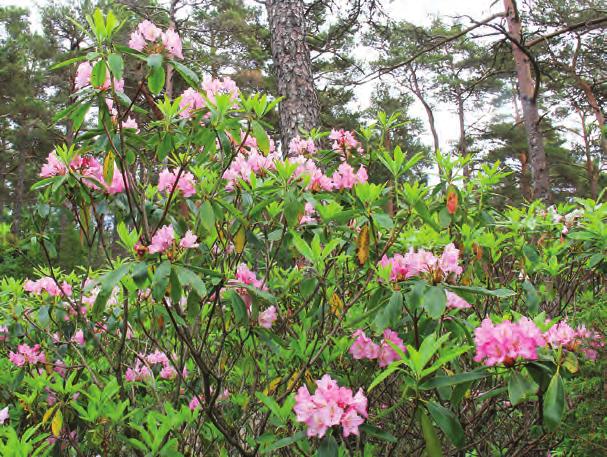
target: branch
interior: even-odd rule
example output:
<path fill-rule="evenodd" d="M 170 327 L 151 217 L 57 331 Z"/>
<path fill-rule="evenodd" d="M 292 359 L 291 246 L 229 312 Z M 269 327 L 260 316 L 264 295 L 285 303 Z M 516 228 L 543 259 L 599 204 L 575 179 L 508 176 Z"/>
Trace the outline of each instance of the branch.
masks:
<path fill-rule="evenodd" d="M 506 17 L 504 12 L 499 13 L 496 13 L 482 20 L 454 35 L 447 37 L 433 45 L 418 52 L 406 60 L 389 66 L 380 68 L 361 80 L 358 81 L 357 84 L 363 84 L 378 78 L 384 74 L 411 63 L 421 56 L 427 53 L 435 50 L 453 41 L 482 26 L 487 24 L 497 18 Z"/>
<path fill-rule="evenodd" d="M 604 23 L 607 27 L 607 16 L 603 16 L 598 18 L 586 21 L 578 22 L 562 28 L 556 30 L 548 34 L 529 41 L 526 44 L 527 47 L 531 47 L 541 43 L 547 42 L 551 38 L 570 32 L 581 29 L 587 29 L 589 30 L 602 27 Z"/>

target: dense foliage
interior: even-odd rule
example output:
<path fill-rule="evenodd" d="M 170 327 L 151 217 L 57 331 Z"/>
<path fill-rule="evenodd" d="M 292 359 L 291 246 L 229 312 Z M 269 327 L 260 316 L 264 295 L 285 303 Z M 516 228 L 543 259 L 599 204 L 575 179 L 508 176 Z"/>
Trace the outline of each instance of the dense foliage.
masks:
<path fill-rule="evenodd" d="M 471 156 L 435 155 L 440 177 L 423 183 L 415 179 L 425 154 L 407 154 L 390 139 L 403 126 L 397 114 L 378 113 L 375 121 L 356 130 L 304 131 L 280 153 L 267 131 L 279 98 L 240 89 L 233 79 L 199 75 L 185 63 L 181 39 L 175 30 L 144 21 L 131 30 L 111 12 L 96 10 L 80 27 L 95 47 L 53 67 L 58 71 L 75 67 L 73 101 L 54 116 L 54 122 L 69 126 L 69 140 L 56 144 L 38 173 L 29 236 L 14 242 L 14 252 L 40 260 L 25 278 L 4 277 L 0 292 L 0 449 L 3 455 L 314 455 L 458 455 L 475 456 L 596 455 L 607 448 L 603 386 L 607 211 L 601 195 L 548 207 L 539 201 L 513 208 L 496 199 L 495 190 L 511 176 L 500 164 L 480 164 L 470 173 Z M 83 249 L 82 263 L 58 269 L 57 255 L 71 249 Z M 77 226 L 77 234 L 67 245 L 55 222 L 60 216 Z M 166 93 L 168 73 L 184 87 L 176 97 Z M 133 80 L 138 94 L 129 98 L 124 86 Z M 133 103 L 144 92 L 149 106 Z M 585 433 L 570 429 L 574 423 L 584 424 Z"/>

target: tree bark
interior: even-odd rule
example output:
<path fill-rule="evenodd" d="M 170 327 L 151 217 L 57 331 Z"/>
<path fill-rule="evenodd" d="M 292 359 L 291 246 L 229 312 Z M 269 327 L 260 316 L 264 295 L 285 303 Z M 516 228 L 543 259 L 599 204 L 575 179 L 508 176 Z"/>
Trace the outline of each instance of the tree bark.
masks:
<path fill-rule="evenodd" d="M 310 54 L 306 41 L 306 32 L 304 12 L 304 5 L 302 0 L 266 0 L 266 6 L 268 15 L 271 38 L 271 46 L 274 69 L 277 80 L 278 92 L 280 96 L 285 97 L 279 105 L 279 121 L 281 142 L 283 151 L 287 151 L 290 140 L 299 134 L 299 128 L 309 130 L 318 126 L 320 117 L 320 108 L 318 96 L 314 86 Z"/>
<path fill-rule="evenodd" d="M 580 118 L 582 133 L 582 138 L 584 142 L 584 148 L 586 159 L 586 169 L 588 181 L 589 182 L 591 198 L 595 200 L 598 195 L 598 171 L 595 167 L 591 152 L 591 146 L 587 131 L 586 114 L 579 108 L 576 109 Z"/>
<path fill-rule="evenodd" d="M 24 196 L 25 174 L 26 159 L 18 160 L 18 163 L 16 173 L 17 173 L 15 185 L 13 212 L 13 220 L 12 231 L 14 234 L 18 234 L 21 227 L 23 202 Z"/>
<path fill-rule="evenodd" d="M 579 87 L 583 91 L 595 117 L 601 133 L 601 145 L 604 155 L 607 156 L 607 136 L 603 133 L 605 130 L 605 117 L 602 111 L 599 103 L 590 84 L 575 73 L 575 78 Z"/>
<path fill-rule="evenodd" d="M 531 72 L 531 65 L 529 57 L 524 53 L 519 45 L 522 43 L 522 27 L 515 0 L 503 0 L 510 37 L 513 41 L 512 48 L 518 84 L 518 88 L 522 109 L 523 119 L 527 135 L 529 150 L 529 159 L 533 185 L 533 197 L 545 201 L 549 200 L 550 185 L 548 168 L 543 139 L 539 126 L 540 118 L 537 103 L 534 97 L 536 83 L 533 79 Z"/>
<path fill-rule="evenodd" d="M 465 157 L 467 153 L 466 135 L 465 126 L 465 120 L 464 103 L 462 95 L 458 88 L 456 93 L 457 107 L 459 123 L 459 142 L 458 146 L 459 152 L 460 157 Z M 470 177 L 470 167 L 467 163 L 464 167 L 463 172 L 464 177 Z"/>

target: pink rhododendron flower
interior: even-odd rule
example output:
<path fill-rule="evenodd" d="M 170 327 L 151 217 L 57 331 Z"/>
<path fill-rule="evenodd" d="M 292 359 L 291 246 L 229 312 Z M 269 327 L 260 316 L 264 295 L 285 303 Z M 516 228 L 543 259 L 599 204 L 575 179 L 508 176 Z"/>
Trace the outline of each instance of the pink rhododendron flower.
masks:
<path fill-rule="evenodd" d="M 537 360 L 537 348 L 545 346 L 546 342 L 542 333 L 536 325 L 530 319 L 523 317 L 516 324 L 508 320 L 494 325 L 489 318 L 484 319 L 481 325 L 475 331 L 476 354 L 474 360 L 489 366 L 497 365 L 502 363 L 507 366 L 512 366 L 518 357 L 528 360 Z"/>
<path fill-rule="evenodd" d="M 179 35 L 172 29 L 168 29 L 162 36 L 162 42 L 169 55 L 170 56 L 179 59 L 183 59 L 182 48 L 182 43 Z"/>
<path fill-rule="evenodd" d="M 317 213 L 316 212 L 313 204 L 309 202 L 306 202 L 304 206 L 304 215 L 300 218 L 299 223 L 301 224 L 312 223 L 316 223 L 317 219 L 313 216 Z"/>
<path fill-rule="evenodd" d="M 56 360 L 54 364 L 54 366 L 53 370 L 58 373 L 61 377 L 65 377 L 65 376 L 67 372 L 67 366 L 64 361 L 60 360 Z"/>
<path fill-rule="evenodd" d="M 200 245 L 197 242 L 197 236 L 190 230 L 188 230 L 185 234 L 184 236 L 179 243 L 180 247 L 188 249 L 191 248 L 196 248 Z"/>
<path fill-rule="evenodd" d="M 9 333 L 8 327 L 4 325 L 0 325 L 0 342 L 3 342 L 7 340 Z"/>
<path fill-rule="evenodd" d="M 469 308 L 472 306 L 468 302 L 455 293 L 447 290 L 446 292 L 447 298 L 447 308 L 454 309 L 462 309 Z"/>
<path fill-rule="evenodd" d="M 196 409 L 200 407 L 200 403 L 199 396 L 193 396 L 191 400 L 188 405 L 190 410 L 194 411 Z"/>
<path fill-rule="evenodd" d="M 551 327 L 545 334 L 546 341 L 549 343 L 551 347 L 556 348 L 561 346 L 566 347 L 572 346 L 578 336 L 576 332 L 567 322 L 563 321 Z"/>
<path fill-rule="evenodd" d="M 121 123 L 122 127 L 122 128 L 129 129 L 134 129 L 138 134 L 139 132 L 139 127 L 135 119 L 129 116 L 126 120 Z"/>
<path fill-rule="evenodd" d="M 32 347 L 26 344 L 20 344 L 17 349 L 17 353 L 10 351 L 9 354 L 9 360 L 15 365 L 20 367 L 26 364 L 30 364 L 34 365 L 38 363 L 45 363 L 46 361 L 45 354 L 41 350 L 40 344 L 37 344 Z"/>
<path fill-rule="evenodd" d="M 72 337 L 71 341 L 81 346 L 83 346 L 85 343 L 84 335 L 83 330 L 78 330 Z"/>
<path fill-rule="evenodd" d="M 375 343 L 368 337 L 367 337 L 362 329 L 359 329 L 354 332 L 353 336 L 356 338 L 349 350 L 350 353 L 354 359 L 377 359 L 379 355 L 380 350 L 379 346 Z"/>
<path fill-rule="evenodd" d="M 339 166 L 337 171 L 333 174 L 332 179 L 335 189 L 351 189 L 354 185 L 367 182 L 368 178 L 366 170 L 362 165 L 355 174 L 353 169 L 348 163 L 342 162 Z"/>
<path fill-rule="evenodd" d="M 346 437 L 352 434 L 358 435 L 359 427 L 367 416 L 367 400 L 361 388 L 354 397 L 351 389 L 339 386 L 329 375 L 324 375 L 320 380 L 316 381 L 317 387 L 316 391 L 312 396 L 305 385 L 300 387 L 295 397 L 296 401 L 294 408 L 297 421 L 307 424 L 307 437 L 323 437 L 331 426 L 342 425 L 342 434 Z"/>
<path fill-rule="evenodd" d="M 406 348 L 401 338 L 399 338 L 397 333 L 389 329 L 385 329 L 383 335 L 384 337 L 381 343 L 378 358 L 379 366 L 383 368 L 393 362 L 400 359 L 400 355 L 398 353 L 388 342 L 392 343 L 397 347 L 404 352 Z"/>
<path fill-rule="evenodd" d="M 236 278 L 237 281 L 247 285 L 250 285 L 259 289 L 264 289 L 265 287 L 262 280 L 259 280 L 254 272 L 249 269 L 245 263 L 242 263 L 237 267 Z"/>
<path fill-rule="evenodd" d="M 184 118 L 188 118 L 192 116 L 192 111 L 200 109 L 205 107 L 205 102 L 203 96 L 196 90 L 192 88 L 188 88 L 182 93 L 181 98 L 179 105 L 180 107 L 180 111 L 179 115 Z"/>
<path fill-rule="evenodd" d="M 459 251 L 452 242 L 451 244 L 446 245 L 442 254 L 438 261 L 438 267 L 447 275 L 450 273 L 454 273 L 457 277 L 461 274 L 463 270 L 461 266 L 458 265 L 459 259 Z"/>
<path fill-rule="evenodd" d="M 332 146 L 334 151 L 339 152 L 347 152 L 354 149 L 361 153 L 363 152 L 359 142 L 356 139 L 353 132 L 347 131 L 343 129 L 338 130 L 332 129 L 330 134 L 328 138 L 334 141 Z"/>
<path fill-rule="evenodd" d="M 89 85 L 93 67 L 90 62 L 87 61 L 80 63 L 77 69 L 75 79 L 75 89 L 81 89 Z"/>
<path fill-rule="evenodd" d="M 143 381 L 152 378 L 152 373 L 150 369 L 144 364 L 142 364 L 140 360 L 136 360 L 134 367 L 128 367 L 125 373 L 125 378 L 127 382 Z"/>
<path fill-rule="evenodd" d="M 267 329 L 271 328 L 277 317 L 276 306 L 271 306 L 262 312 L 258 316 L 258 322 L 260 326 Z"/>
<path fill-rule="evenodd" d="M 0 425 L 4 425 L 7 419 L 8 420 L 10 418 L 9 413 L 9 408 L 7 405 L 6 407 L 0 410 Z"/>
<path fill-rule="evenodd" d="M 161 29 L 158 28 L 155 24 L 148 20 L 144 20 L 138 25 L 137 29 L 144 39 L 148 41 L 152 42 L 156 40 L 161 37 L 162 33 Z"/>
<path fill-rule="evenodd" d="M 289 144 L 289 155 L 292 156 L 302 155 L 309 154 L 313 154 L 316 152 L 316 148 L 312 139 L 303 139 L 297 136 L 291 140 Z"/>
<path fill-rule="evenodd" d="M 439 273 L 445 277 L 452 273 L 456 275 L 461 274 L 463 270 L 459 263 L 459 250 L 451 243 L 445 247 L 441 257 L 437 259 L 432 252 L 421 249 L 416 252 L 412 249 L 404 255 L 396 254 L 391 258 L 384 255 L 378 264 L 381 268 L 391 267 L 391 272 L 390 277 L 391 281 L 399 281 L 420 275 L 426 273 Z"/>
<path fill-rule="evenodd" d="M 93 67 L 89 61 L 83 62 L 78 66 L 74 82 L 75 89 L 81 89 L 93 84 L 91 82 Z M 111 88 L 113 82 L 115 92 L 124 92 L 124 79 L 118 80 L 111 77 L 109 70 L 106 67 L 106 76 L 102 85 L 100 86 L 96 86 L 95 89 L 106 90 Z"/>
<path fill-rule="evenodd" d="M 166 169 L 159 174 L 158 190 L 162 192 L 166 190 L 169 193 L 173 192 L 177 190 L 181 191 L 184 197 L 187 198 L 192 196 L 196 193 L 194 176 L 189 172 L 182 172 L 178 179 L 178 170 L 170 171 Z"/>
<path fill-rule="evenodd" d="M 250 182 L 252 173 L 259 177 L 269 170 L 275 170 L 275 161 L 281 159 L 277 152 L 270 153 L 267 157 L 255 150 L 252 150 L 246 155 L 240 152 L 231 163 L 229 167 L 224 173 L 222 177 L 228 181 L 226 185 L 226 190 L 233 190 L 240 179 L 246 182 Z"/>
<path fill-rule="evenodd" d="M 68 171 L 66 166 L 60 161 L 55 152 L 52 152 L 48 155 L 46 163 L 42 167 L 39 176 L 43 178 L 46 178 L 54 176 L 65 175 Z"/>
<path fill-rule="evenodd" d="M 140 32 L 139 30 L 135 30 L 131 33 L 130 38 L 128 45 L 129 47 L 136 50 L 142 52 L 146 45 L 146 41 L 144 37 Z"/>
<path fill-rule="evenodd" d="M 68 296 L 72 296 L 72 286 L 64 280 L 60 288 L 52 277 L 43 277 L 36 281 L 26 280 L 23 287 L 24 291 L 28 292 L 35 295 L 40 295 L 44 291 L 53 296 L 58 296 L 63 295 Z"/>
<path fill-rule="evenodd" d="M 152 254 L 157 253 L 162 253 L 171 248 L 175 240 L 173 227 L 170 225 L 165 225 L 156 232 L 152 238 L 152 242 L 148 248 L 148 252 Z"/>
<path fill-rule="evenodd" d="M 239 90 L 235 82 L 228 77 L 221 79 L 216 79 L 207 75 L 203 79 L 201 86 L 206 93 L 207 97 L 211 103 L 216 104 L 216 95 L 229 95 L 230 100 L 236 100 L 238 97 Z"/>

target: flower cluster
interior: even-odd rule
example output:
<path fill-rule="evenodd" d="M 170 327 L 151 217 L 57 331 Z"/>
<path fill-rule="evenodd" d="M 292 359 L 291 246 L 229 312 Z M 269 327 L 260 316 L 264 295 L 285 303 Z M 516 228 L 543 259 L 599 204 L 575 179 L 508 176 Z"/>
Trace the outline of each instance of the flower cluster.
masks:
<path fill-rule="evenodd" d="M 236 282 L 242 284 L 251 286 L 261 290 L 267 290 L 267 287 L 262 280 L 258 279 L 255 273 L 249 269 L 247 265 L 242 263 L 237 267 L 236 278 Z M 277 311 L 275 306 L 271 306 L 258 314 L 258 323 L 261 327 L 270 329 L 277 318 Z M 236 289 L 245 304 L 248 313 L 251 313 L 252 299 L 247 290 L 242 288 Z"/>
<path fill-rule="evenodd" d="M 360 144 L 356 139 L 353 132 L 342 129 L 338 130 L 332 129 L 328 138 L 333 141 L 332 147 L 334 151 L 346 153 L 352 150 L 357 150 L 357 152 L 362 153 L 364 152 Z"/>
<path fill-rule="evenodd" d="M 212 78 L 207 75 L 204 78 L 201 87 L 210 103 L 215 105 L 217 102 L 216 96 L 221 95 L 228 95 L 231 102 L 234 102 L 238 97 L 239 89 L 235 82 L 228 77 L 222 79 Z M 206 104 L 205 98 L 197 89 L 190 87 L 183 92 L 180 98 L 180 116 L 183 118 L 190 118 L 194 111 L 204 108 Z"/>
<path fill-rule="evenodd" d="M 133 368 L 129 367 L 125 373 L 125 379 L 130 382 L 139 381 L 143 381 L 152 377 L 153 375 L 151 368 L 155 366 L 160 366 L 162 367 L 159 373 L 160 377 L 167 380 L 174 379 L 177 375 L 177 371 L 171 364 L 167 355 L 163 352 L 157 350 L 149 355 L 140 355 Z M 184 377 L 188 376 L 187 369 L 184 367 L 182 375 Z"/>
<path fill-rule="evenodd" d="M 114 172 L 112 178 L 112 182 L 108 185 L 105 181 L 103 175 L 103 166 L 96 158 L 89 156 L 85 157 L 77 156 L 70 162 L 70 169 L 82 176 L 82 183 L 86 186 L 94 190 L 99 190 L 101 185 L 104 191 L 111 195 L 114 195 L 125 191 L 126 185 L 123 175 L 114 164 Z M 48 155 L 46 163 L 42 167 L 39 176 L 45 178 L 65 175 L 68 171 L 68 167 L 58 159 L 56 153 L 52 152 Z"/>
<path fill-rule="evenodd" d="M 315 216 L 316 215 L 316 211 L 313 204 L 309 202 L 306 202 L 304 206 L 304 213 L 301 217 L 299 221 L 300 224 L 314 223 L 318 222 Z"/>
<path fill-rule="evenodd" d="M 267 171 L 275 170 L 275 161 L 280 159 L 280 154 L 276 150 L 265 156 L 257 150 L 251 150 L 248 154 L 242 153 L 237 154 L 227 170 L 223 173 L 223 179 L 227 180 L 226 190 L 233 190 L 239 180 L 251 183 L 251 174 L 258 176 L 262 175 Z"/>
<path fill-rule="evenodd" d="M 596 360 L 598 353 L 598 349 L 604 347 L 605 344 L 602 337 L 599 333 L 589 331 L 583 324 L 574 329 L 566 321 L 562 321 L 548 328 L 544 335 L 549 347 L 556 348 L 562 347 L 570 351 L 575 351 L 579 349 L 589 360 Z"/>
<path fill-rule="evenodd" d="M 320 379 L 316 381 L 317 388 L 315 393 L 311 395 L 306 386 L 300 387 L 297 393 L 294 409 L 298 421 L 307 424 L 307 437 L 323 437 L 331 426 L 341 425 L 344 437 L 348 437 L 350 434 L 359 435 L 359 426 L 363 424 L 367 415 L 367 399 L 361 388 L 354 396 L 351 389 L 344 387 L 339 387 L 336 381 L 327 374 Z"/>
<path fill-rule="evenodd" d="M 196 194 L 195 186 L 196 182 L 193 175 L 189 172 L 182 172 L 180 176 L 177 170 L 170 171 L 166 169 L 159 174 L 158 190 L 162 192 L 166 190 L 169 194 L 175 190 L 178 190 L 182 192 L 183 196 L 187 198 Z"/>
<path fill-rule="evenodd" d="M 295 156 L 308 154 L 311 155 L 316 153 L 316 147 L 312 139 L 303 139 L 297 136 L 291 140 L 289 144 L 289 156 Z"/>
<path fill-rule="evenodd" d="M 46 358 L 44 352 L 42 352 L 40 344 L 36 344 L 32 347 L 26 344 L 19 344 L 16 353 L 12 351 L 9 352 L 9 358 L 10 362 L 16 366 L 21 367 L 27 364 L 25 363 L 34 365 L 38 363 L 46 363 Z"/>
<path fill-rule="evenodd" d="M 454 309 L 464 309 L 472 307 L 469 303 L 458 295 L 450 291 L 446 291 L 447 301 L 447 308 Z"/>
<path fill-rule="evenodd" d="M 58 296 L 63 295 L 68 296 L 72 296 L 72 286 L 64 280 L 60 287 L 59 287 L 56 281 L 50 277 L 43 277 L 35 281 L 26 280 L 23 286 L 24 291 L 28 292 L 35 295 L 40 295 L 44 291 L 53 296 Z"/>
<path fill-rule="evenodd" d="M 165 225 L 159 229 L 158 229 L 152 238 L 151 243 L 148 247 L 149 254 L 162 253 L 173 247 L 175 240 L 174 230 L 172 225 Z M 180 241 L 179 243 L 179 247 L 186 249 L 198 248 L 199 244 L 197 241 L 197 236 L 190 230 L 188 230 Z"/>
<path fill-rule="evenodd" d="M 390 329 L 385 329 L 383 333 L 383 338 L 379 345 L 374 342 L 366 335 L 362 329 L 358 329 L 353 335 L 355 340 L 349 351 L 353 358 L 358 360 L 363 359 L 377 359 L 380 367 L 384 367 L 395 361 L 400 359 L 400 354 L 388 343 L 392 343 L 402 351 L 405 352 L 406 348 L 402 340 L 397 333 Z"/>
<path fill-rule="evenodd" d="M 528 360 L 537 360 L 537 349 L 546 345 L 546 340 L 540 329 L 529 318 L 523 317 L 515 324 L 509 320 L 494 325 L 488 317 L 483 320 L 481 326 L 475 329 L 476 354 L 474 360 L 483 363 L 488 366 L 493 366 L 502 363 L 507 366 L 513 366 L 517 358 Z"/>
<path fill-rule="evenodd" d="M 75 89 L 82 89 L 89 86 L 93 86 L 92 79 L 92 73 L 94 68 L 90 62 L 87 61 L 82 63 L 78 66 L 74 82 Z M 105 91 L 110 89 L 113 83 L 115 92 L 124 92 L 124 80 L 122 79 L 118 80 L 110 77 L 109 71 L 106 66 L 106 75 L 103 83 L 99 86 L 94 86 L 94 88 Z"/>
<path fill-rule="evenodd" d="M 390 267 L 390 279 L 393 281 L 399 281 L 411 278 L 424 273 L 429 273 L 433 275 L 440 274 L 445 277 L 452 273 L 456 276 L 459 276 L 463 270 L 459 263 L 459 250 L 455 247 L 453 243 L 446 245 L 441 256 L 437 258 L 430 252 L 422 249 L 416 252 L 412 249 L 407 253 L 403 255 L 397 254 L 390 258 L 384 255 L 378 265 L 383 268 Z"/>
<path fill-rule="evenodd" d="M 137 29 L 132 32 L 128 44 L 131 48 L 141 52 L 147 47 L 151 53 L 157 53 L 161 50 L 160 45 L 167 52 L 168 56 L 172 58 L 183 59 L 182 48 L 182 43 L 180 37 L 173 29 L 169 29 L 164 32 L 149 20 L 145 20 L 138 25 Z"/>

